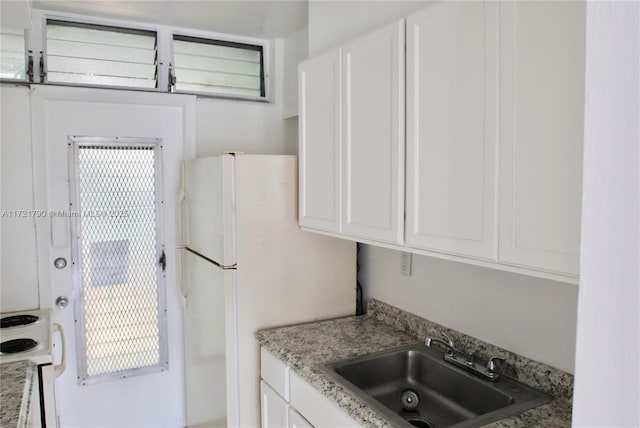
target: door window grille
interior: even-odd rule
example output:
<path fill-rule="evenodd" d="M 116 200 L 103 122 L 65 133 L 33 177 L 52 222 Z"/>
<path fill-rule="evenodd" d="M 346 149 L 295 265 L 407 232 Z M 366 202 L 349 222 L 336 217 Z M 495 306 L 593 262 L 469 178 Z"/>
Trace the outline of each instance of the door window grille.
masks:
<path fill-rule="evenodd" d="M 70 212 L 75 221 L 74 259 L 75 275 L 77 343 L 79 383 L 84 384 L 106 379 L 124 377 L 167 369 L 166 310 L 164 279 L 164 251 L 162 243 L 161 146 L 160 140 L 74 137 L 70 140 L 73 174 L 72 193 L 75 197 Z"/>

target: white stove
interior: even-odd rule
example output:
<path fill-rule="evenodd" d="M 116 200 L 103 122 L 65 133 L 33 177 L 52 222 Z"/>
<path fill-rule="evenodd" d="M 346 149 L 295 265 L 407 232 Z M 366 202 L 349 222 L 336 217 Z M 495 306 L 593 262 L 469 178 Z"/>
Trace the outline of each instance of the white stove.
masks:
<path fill-rule="evenodd" d="M 64 343 L 64 336 L 61 328 L 52 322 L 51 310 L 47 309 L 22 311 L 0 314 L 0 364 L 29 360 L 37 365 L 38 383 L 36 387 L 32 389 L 31 403 L 32 407 L 30 425 L 35 428 L 57 428 L 59 424 L 56 413 L 55 396 L 55 379 L 65 370 Z M 59 344 L 62 348 L 62 361 L 54 366 L 53 339 L 54 330 L 58 332 L 60 337 Z"/>
<path fill-rule="evenodd" d="M 49 364 L 53 362 L 52 329 L 51 313 L 49 309 L 41 309 L 0 314 L 0 363 L 4 363 L 25 360 L 30 360 L 37 364 Z"/>

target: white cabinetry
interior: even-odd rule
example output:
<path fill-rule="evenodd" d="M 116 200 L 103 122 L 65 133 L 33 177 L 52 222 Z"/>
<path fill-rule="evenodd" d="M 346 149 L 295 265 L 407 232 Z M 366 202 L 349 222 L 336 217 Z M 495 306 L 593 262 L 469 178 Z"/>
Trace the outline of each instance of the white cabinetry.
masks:
<path fill-rule="evenodd" d="M 289 410 L 289 419 L 288 428 L 313 428 L 313 426 L 297 412 L 294 408 L 290 407 Z"/>
<path fill-rule="evenodd" d="M 360 426 L 334 403 L 294 373 L 290 373 L 289 367 L 263 348 L 261 348 L 261 400 L 262 428 L 307 428 L 320 427 L 355 428 Z"/>
<path fill-rule="evenodd" d="M 301 225 L 308 229 L 376 245 L 569 282 L 577 282 L 580 239 L 584 92 L 585 2 L 472 2 L 438 2 L 406 17 L 406 67 L 404 71 L 404 19 L 396 22 L 301 65 Z M 321 89 L 311 90 L 312 78 Z M 406 126 L 404 120 L 404 95 L 406 99 Z M 407 136 L 405 158 L 404 130 Z M 406 202 L 403 186 L 406 178 Z"/>
<path fill-rule="evenodd" d="M 343 109 L 343 232 L 352 236 L 401 244 L 403 240 L 404 210 L 404 18 L 342 47 Z"/>
<path fill-rule="evenodd" d="M 260 382 L 261 400 L 261 414 L 262 428 L 282 428 L 288 426 L 288 405 L 287 401 L 272 389 L 268 384 L 263 381 Z"/>
<path fill-rule="evenodd" d="M 500 90 L 501 95 L 500 128 L 501 152 L 500 175 L 500 229 L 499 262 L 562 273 L 578 274 L 579 262 L 582 168 L 585 50 L 585 2 L 506 2 L 500 4 L 500 31 L 501 35 Z"/>
<path fill-rule="evenodd" d="M 340 232 L 341 212 L 341 104 L 340 99 L 341 89 L 340 50 L 334 50 L 322 55 L 308 60 L 299 64 L 299 177 L 300 187 L 299 210 L 299 222 L 301 226 L 329 232 Z"/>
<path fill-rule="evenodd" d="M 497 64 L 498 60 L 497 19 L 498 8 L 496 3 L 472 2 L 439 3 L 409 16 L 407 20 L 407 196 L 406 242 L 409 247 L 495 260 L 497 221 L 496 199 L 497 109 Z"/>
<path fill-rule="evenodd" d="M 329 233 L 341 233 L 353 239 L 369 239 L 395 244 L 403 243 L 404 208 L 404 20 L 399 20 L 347 45 L 301 63 L 299 67 L 300 143 L 300 226 Z"/>

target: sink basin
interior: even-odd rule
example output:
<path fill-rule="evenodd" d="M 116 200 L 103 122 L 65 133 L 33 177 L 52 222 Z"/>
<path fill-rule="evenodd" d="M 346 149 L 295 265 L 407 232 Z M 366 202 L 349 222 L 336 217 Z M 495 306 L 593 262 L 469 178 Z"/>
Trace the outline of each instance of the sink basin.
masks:
<path fill-rule="evenodd" d="M 453 427 L 457 428 L 476 427 L 507 417 L 550 401 L 550 396 L 521 383 L 503 376 L 498 381 L 490 382 L 460 369 L 444 361 L 442 353 L 420 343 L 409 347 L 367 355 L 325 365 L 323 369 L 331 377 L 399 427 L 409 427 L 438 428 Z"/>

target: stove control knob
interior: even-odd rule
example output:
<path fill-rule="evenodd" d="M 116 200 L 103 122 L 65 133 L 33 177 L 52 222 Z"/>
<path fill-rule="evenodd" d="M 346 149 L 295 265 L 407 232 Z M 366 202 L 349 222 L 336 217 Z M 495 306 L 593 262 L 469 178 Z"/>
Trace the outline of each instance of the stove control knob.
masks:
<path fill-rule="evenodd" d="M 65 296 L 59 296 L 56 300 L 55 302 L 56 306 L 60 309 L 64 309 L 68 306 L 69 302 L 69 298 Z"/>

